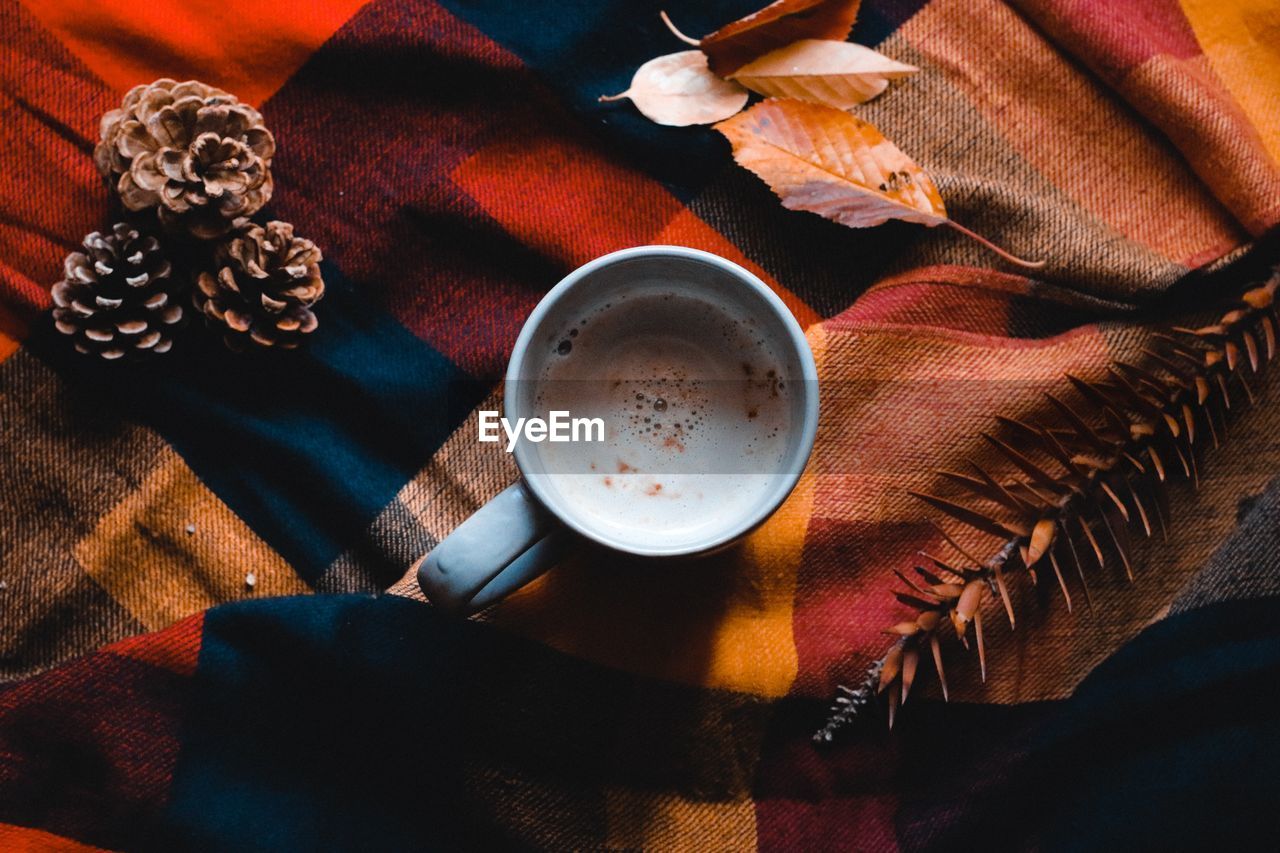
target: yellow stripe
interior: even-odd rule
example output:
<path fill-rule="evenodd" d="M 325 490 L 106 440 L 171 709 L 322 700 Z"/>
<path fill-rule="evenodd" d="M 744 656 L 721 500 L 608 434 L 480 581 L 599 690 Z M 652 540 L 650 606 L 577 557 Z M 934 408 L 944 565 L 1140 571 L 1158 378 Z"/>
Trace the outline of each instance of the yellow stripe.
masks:
<path fill-rule="evenodd" d="M 149 630 L 159 630 L 190 614 L 218 604 L 243 598 L 305 593 L 311 591 L 286 562 L 265 543 L 197 478 L 181 458 L 166 448 L 165 457 L 134 492 L 130 493 L 99 521 L 93 531 L 75 546 L 74 555 L 91 577 Z M 251 590 L 246 584 L 246 574 L 252 570 L 256 580 Z"/>
<path fill-rule="evenodd" d="M 1182 9 L 1214 71 L 1260 135 L 1272 160 L 1280 165 L 1280 6 L 1273 0 L 1181 0 Z"/>

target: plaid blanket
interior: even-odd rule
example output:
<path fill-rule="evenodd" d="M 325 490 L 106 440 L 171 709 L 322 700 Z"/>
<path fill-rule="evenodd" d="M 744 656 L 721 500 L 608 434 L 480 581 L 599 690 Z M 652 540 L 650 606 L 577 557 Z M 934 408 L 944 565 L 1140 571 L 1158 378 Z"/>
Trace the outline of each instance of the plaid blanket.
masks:
<path fill-rule="evenodd" d="M 638 63 L 678 48 L 646 0 L 330 0 L 0 1 L 0 138 L 7 167 L 0 176 L 0 728 L 0 845 L 7 849 L 412 849 L 486 846 L 591 849 L 877 849 L 946 847 L 1179 848 L 1276 838 L 1274 708 L 1261 689 L 1279 674 L 1280 411 L 1267 401 L 1241 416 L 1224 447 L 1205 456 L 1200 490 L 1175 485 L 1170 539 L 1135 542 L 1136 584 L 1109 573 L 1092 586 L 1093 609 L 1069 612 L 1042 589 L 1017 589 L 1018 630 L 989 619 L 987 683 L 970 660 L 949 667 L 951 704 L 924 683 L 890 734 L 877 716 L 825 750 L 809 743 L 837 683 L 855 680 L 888 645 L 880 630 L 908 612 L 889 595 L 893 574 L 940 540 L 908 489 L 927 489 L 937 469 L 974 455 L 994 415 L 1035 418 L 1067 369 L 1086 377 L 1139 350 L 1173 302 L 1211 305 L 1232 286 L 1233 260 L 1274 263 L 1277 241 L 1259 238 L 1280 221 L 1280 10 L 1268 0 L 866 0 L 851 38 L 922 70 L 858 111 L 932 173 L 953 217 L 1021 255 L 1050 261 L 1034 277 L 993 270 L 989 254 L 949 232 L 898 223 L 859 232 L 783 208 L 708 128 L 665 129 L 597 95 L 623 90 Z M 475 621 L 445 619 L 420 600 L 409 565 L 516 476 L 508 456 L 475 442 L 477 408 L 496 408 L 499 376 L 524 315 L 565 271 L 606 251 L 647 242 L 696 246 L 738 261 L 775 288 L 805 327 L 823 380 L 824 410 L 812 463 L 789 502 L 737 550 L 697 563 L 641 564 L 587 549 Z M 328 293 L 310 346 L 279 358 L 246 358 L 200 343 L 125 369 L 76 357 L 50 327 L 48 285 L 83 234 L 107 224 L 108 196 L 90 161 L 99 118 L 134 83 L 198 77 L 259 106 L 279 142 L 271 212 L 323 246 Z M 754 9 L 762 0 L 665 4 L 686 32 L 704 32 Z"/>

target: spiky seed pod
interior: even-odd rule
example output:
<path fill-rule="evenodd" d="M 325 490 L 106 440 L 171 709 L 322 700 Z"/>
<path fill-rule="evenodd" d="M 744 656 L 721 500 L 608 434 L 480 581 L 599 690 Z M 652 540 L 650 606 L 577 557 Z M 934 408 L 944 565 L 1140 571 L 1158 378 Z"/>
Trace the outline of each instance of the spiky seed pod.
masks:
<path fill-rule="evenodd" d="M 322 258 L 319 248 L 311 241 L 294 235 L 293 226 L 285 222 L 273 221 L 264 226 L 254 225 L 241 229 L 219 245 L 215 253 L 215 271 L 200 273 L 193 295 L 195 305 L 214 326 L 223 329 L 225 344 L 238 351 L 250 346 L 296 348 L 305 336 L 315 330 L 318 323 L 311 307 L 323 297 L 325 287 L 318 265 Z"/>
<path fill-rule="evenodd" d="M 946 699 L 947 692 L 940 639 L 949 627 L 967 649 L 970 624 L 984 681 L 986 662 L 981 603 L 988 592 L 998 595 L 1011 627 L 1015 618 L 1005 576 L 1018 572 L 1036 584 L 1037 570 L 1048 564 L 1069 611 L 1073 607 L 1068 575 L 1075 574 L 1086 601 L 1092 605 L 1085 569 L 1103 569 L 1111 552 L 1119 560 L 1131 582 L 1135 578 L 1127 539 L 1131 526 L 1148 536 L 1167 527 L 1166 479 L 1178 472 L 1198 486 L 1198 459 L 1208 437 L 1215 448 L 1223 439 L 1233 400 L 1254 402 L 1253 378 L 1276 358 L 1280 325 L 1277 310 L 1279 267 L 1265 281 L 1249 287 L 1216 323 L 1197 328 L 1176 327 L 1154 336 L 1140 363 L 1114 362 L 1105 379 L 1092 382 L 1067 374 L 1081 401 L 1069 404 L 1065 396 L 1045 393 L 1050 419 L 1038 424 L 997 417 L 1009 440 L 984 433 L 982 437 L 1003 459 L 1011 473 L 1001 478 L 970 461 L 971 473 L 940 471 L 938 476 L 967 493 L 966 504 L 924 493 L 911 493 L 952 520 L 1003 542 L 991 557 L 979 562 L 938 525 L 937 530 L 960 558 L 949 562 L 924 554 L 931 567 L 915 566 L 918 579 L 895 572 L 908 589 L 893 593 L 900 602 L 918 610 L 917 618 L 888 629 L 897 640 L 856 691 L 846 689 L 816 739 L 827 742 L 869 702 L 869 683 L 887 698 L 891 726 L 898 705 L 906 701 L 918 661 L 928 647 Z"/>
<path fill-rule="evenodd" d="M 131 211 L 155 209 L 163 226 L 204 240 L 223 236 L 261 208 L 271 197 L 273 184 L 270 167 L 276 144 L 258 111 L 224 91 L 196 81 L 178 82 L 167 78 L 133 88 L 126 95 L 120 108 L 104 114 L 93 158 L 100 172 L 113 183 L 125 208 Z"/>
<path fill-rule="evenodd" d="M 74 252 L 65 259 L 63 279 L 52 286 L 51 293 L 54 302 L 53 317 L 58 331 L 71 337 L 78 352 L 97 355 L 109 360 L 167 352 L 172 347 L 172 334 L 185 318 L 180 296 L 181 287 L 156 236 L 143 234 L 131 224 L 117 223 L 105 235 L 95 231 L 84 238 L 82 252 Z"/>

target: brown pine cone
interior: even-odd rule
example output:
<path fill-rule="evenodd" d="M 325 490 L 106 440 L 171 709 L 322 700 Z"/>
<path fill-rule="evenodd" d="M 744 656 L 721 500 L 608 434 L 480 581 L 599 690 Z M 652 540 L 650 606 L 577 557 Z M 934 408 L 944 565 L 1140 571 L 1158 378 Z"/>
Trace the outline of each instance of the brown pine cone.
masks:
<path fill-rule="evenodd" d="M 166 228 L 203 239 L 220 238 L 260 209 L 271 197 L 273 185 L 270 167 L 276 144 L 258 111 L 228 93 L 197 81 L 178 83 L 168 78 L 132 88 L 126 95 L 120 108 L 106 113 L 101 120 L 100 139 L 93 156 L 100 172 L 115 184 L 124 207 L 134 212 L 154 208 Z"/>
<path fill-rule="evenodd" d="M 325 287 L 318 265 L 322 258 L 320 250 L 312 241 L 294 236 L 292 224 L 273 220 L 265 226 L 247 226 L 229 237 L 215 250 L 215 272 L 200 272 L 193 295 L 195 307 L 206 315 L 210 323 L 224 328 L 224 340 L 231 349 L 239 351 L 251 343 L 263 347 L 296 348 L 318 325 L 311 306 L 323 297 Z"/>
<path fill-rule="evenodd" d="M 171 265 L 157 239 L 126 223 L 118 223 L 106 234 L 91 232 L 83 241 L 84 251 L 70 254 L 64 264 L 64 279 L 53 285 L 51 292 L 54 303 L 53 316 L 57 330 L 72 337 L 76 350 L 114 360 L 125 356 L 167 352 L 172 347 L 172 334 L 185 316 L 179 297 L 180 286 L 173 275 Z"/>

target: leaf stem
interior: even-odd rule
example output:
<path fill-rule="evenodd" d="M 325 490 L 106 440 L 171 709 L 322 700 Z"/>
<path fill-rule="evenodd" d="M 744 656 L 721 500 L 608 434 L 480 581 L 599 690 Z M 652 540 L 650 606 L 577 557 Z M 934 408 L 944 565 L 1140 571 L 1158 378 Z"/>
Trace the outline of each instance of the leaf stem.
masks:
<path fill-rule="evenodd" d="M 943 221 L 949 226 L 977 242 L 1007 261 L 1016 265 L 1029 269 L 1042 269 L 1046 264 L 1045 260 L 1031 261 L 1020 258 L 1003 249 L 992 242 L 955 221 L 949 218 Z"/>
<path fill-rule="evenodd" d="M 685 43 L 698 48 L 701 44 L 700 40 L 694 39 L 681 32 L 673 23 L 665 11 L 660 11 L 660 17 L 669 30 L 676 38 Z"/>

